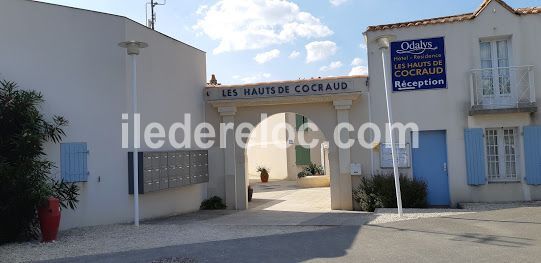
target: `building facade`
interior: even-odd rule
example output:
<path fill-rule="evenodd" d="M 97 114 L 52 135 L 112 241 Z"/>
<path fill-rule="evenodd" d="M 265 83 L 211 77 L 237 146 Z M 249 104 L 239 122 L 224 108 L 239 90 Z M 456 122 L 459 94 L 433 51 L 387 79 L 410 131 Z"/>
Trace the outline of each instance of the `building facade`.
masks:
<path fill-rule="evenodd" d="M 79 207 L 74 211 L 63 211 L 62 228 L 128 222 L 133 218 L 133 197 L 129 193 L 129 149 L 122 148 L 122 124 L 132 121 L 122 119 L 122 115 L 131 111 L 130 66 L 126 51 L 116 46 L 119 42 L 134 40 L 148 42 L 150 46 L 138 56 L 139 101 L 142 127 L 154 121 L 169 127 L 189 112 L 192 125 L 207 122 L 216 128 L 225 123 L 236 127 L 242 123 L 260 124 L 262 112 L 272 117 L 281 116 L 272 123 L 314 123 L 320 131 L 308 131 L 307 136 L 329 141 L 307 153 L 297 141 L 289 142 L 284 134 L 279 144 L 293 145 L 287 151 L 256 149 L 254 155 L 295 165 L 281 169 L 282 179 L 292 179 L 307 161 L 324 164 L 331 181 L 331 209 L 355 210 L 352 192 L 362 176 L 392 171 L 389 145 L 384 143 L 363 147 L 357 142 L 348 148 L 338 147 L 334 140 L 344 142 L 358 138 L 358 128 L 371 121 L 384 132 L 387 120 L 384 74 L 387 74 L 395 122 L 416 124 L 420 131 L 406 134 L 404 144 L 398 148 L 400 173 L 427 181 L 430 205 L 453 206 L 461 202 L 527 201 L 541 199 L 541 118 L 538 112 L 541 95 L 541 54 L 536 50 L 540 42 L 541 8 L 513 8 L 500 0 L 485 0 L 479 9 L 470 14 L 369 27 L 365 33 L 370 76 L 335 77 L 241 85 L 206 85 L 206 56 L 204 52 L 138 24 L 124 17 L 30 1 L 8 0 L 0 3 L 0 31 L 3 37 L 0 43 L 0 78 L 16 81 L 22 88 L 41 91 L 46 101 L 42 108 L 47 115 L 58 114 L 70 121 L 62 145 L 47 145 L 47 157 L 59 165 L 52 176 L 61 179 L 70 175 L 61 159 L 75 153 L 84 164 L 77 180 L 81 193 Z M 198 210 L 202 200 L 215 195 L 224 198 L 229 209 L 248 209 L 247 186 L 255 165 L 249 152 L 235 143 L 235 134 L 230 132 L 223 138 L 216 138 L 214 145 L 205 152 L 208 181 L 142 194 L 140 206 L 142 219 L 171 215 Z M 168 143 L 156 151 L 142 143 L 142 152 L 152 153 L 177 149 Z M 336 133 L 336 126 L 349 122 L 356 130 L 341 129 Z M 194 144 L 187 150 L 198 150 Z"/>
<path fill-rule="evenodd" d="M 483 1 L 479 9 L 469 14 L 387 25 L 369 27 L 365 34 L 368 47 L 368 56 L 370 76 L 370 91 L 373 101 L 385 101 L 383 66 L 391 76 L 388 84 L 393 88 L 392 99 L 395 121 L 417 123 L 421 131 L 419 135 L 420 149 L 427 144 L 428 152 L 413 150 L 413 164 L 400 170 L 405 173 L 429 180 L 429 190 L 433 191 L 434 200 L 443 204 L 455 204 L 459 202 L 482 202 L 536 200 L 541 198 L 540 176 L 541 160 L 539 153 L 541 136 L 539 132 L 541 120 L 538 110 L 541 97 L 541 57 L 537 51 L 541 37 L 538 33 L 541 22 L 540 8 L 528 8 L 514 9 L 501 0 Z M 374 122 L 382 125 L 387 121 L 386 111 L 374 102 L 372 109 Z M 388 54 L 386 65 L 382 65 L 382 52 L 379 40 L 383 35 L 392 39 L 391 47 L 383 52 Z M 410 80 L 421 81 L 431 79 L 434 84 L 423 87 L 405 87 L 404 83 Z M 447 79 L 443 87 L 434 82 Z M 441 52 L 431 50 L 428 45 L 439 48 Z M 428 59 L 421 58 L 423 51 L 427 54 Z"/>
<path fill-rule="evenodd" d="M 135 39 L 149 43 L 150 47 L 141 51 L 138 57 L 139 106 L 142 126 L 146 126 L 149 122 L 160 122 L 168 125 L 182 119 L 183 113 L 191 113 L 193 123 L 204 121 L 204 105 L 201 92 L 205 84 L 206 57 L 205 53 L 123 17 L 31 1 L 8 0 L 0 2 L 0 31 L 3 35 L 0 45 L 0 78 L 15 81 L 21 88 L 41 91 L 46 102 L 41 106 L 46 116 L 59 115 L 70 121 L 61 145 L 51 144 L 46 147 L 47 158 L 57 164 L 51 175 L 57 179 L 72 179 L 63 177 L 62 172 L 71 169 L 61 159 L 62 148 L 84 147 L 78 152 L 72 152 L 72 156 L 86 161 L 86 167 L 77 181 L 80 188 L 80 201 L 76 210 L 63 210 L 61 225 L 63 229 L 82 226 L 128 222 L 133 221 L 133 196 L 128 193 L 128 149 L 122 149 L 121 123 L 132 121 L 122 119 L 122 113 L 131 113 L 131 65 L 125 49 L 118 47 L 118 43 Z M 183 213 L 198 210 L 201 202 L 207 195 L 206 184 L 195 184 L 190 186 L 141 195 L 140 200 L 140 214 L 142 219 Z M 142 151 L 150 151 L 142 142 Z M 171 145 L 166 145 L 164 150 L 172 149 Z"/>

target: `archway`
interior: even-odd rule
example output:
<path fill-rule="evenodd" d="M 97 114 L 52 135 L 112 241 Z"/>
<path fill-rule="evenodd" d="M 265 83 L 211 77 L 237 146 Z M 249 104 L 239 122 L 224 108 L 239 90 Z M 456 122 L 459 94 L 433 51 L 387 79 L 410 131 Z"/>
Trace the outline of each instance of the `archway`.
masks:
<path fill-rule="evenodd" d="M 248 179 L 253 198 L 249 204 L 249 209 L 259 209 L 283 211 L 326 211 L 331 210 L 329 146 L 329 142 L 317 125 L 307 117 L 297 113 L 285 112 L 268 116 L 255 126 L 248 139 L 245 149 L 245 175 Z M 268 171 L 269 177 L 265 183 L 258 170 Z"/>
<path fill-rule="evenodd" d="M 337 147 L 335 140 L 348 141 L 355 135 L 346 129 L 340 129 L 334 134 L 339 123 L 350 123 L 356 127 L 369 120 L 367 77 L 354 77 L 324 78 L 305 80 L 225 86 L 217 85 L 206 87 L 206 93 L 208 104 L 206 112 L 206 120 L 216 127 L 224 125 L 238 130 L 244 124 L 255 126 L 261 122 L 261 114 L 273 115 L 288 112 L 296 113 L 306 117 L 318 126 L 325 138 L 329 140 L 328 156 L 331 191 L 331 210 L 353 210 L 351 162 L 353 157 L 356 163 L 363 163 L 363 167 L 369 167 L 367 162 L 370 158 L 370 151 L 358 148 L 353 149 Z M 248 208 L 248 191 L 247 187 L 249 180 L 246 164 L 245 149 L 237 144 L 235 132 L 227 132 L 220 139 L 220 147 L 212 148 L 209 163 L 214 163 L 209 168 L 210 179 L 209 184 L 209 195 L 217 195 L 224 198 L 229 209 L 243 210 Z M 350 112 L 353 108 L 357 112 L 355 116 L 350 118 Z"/>

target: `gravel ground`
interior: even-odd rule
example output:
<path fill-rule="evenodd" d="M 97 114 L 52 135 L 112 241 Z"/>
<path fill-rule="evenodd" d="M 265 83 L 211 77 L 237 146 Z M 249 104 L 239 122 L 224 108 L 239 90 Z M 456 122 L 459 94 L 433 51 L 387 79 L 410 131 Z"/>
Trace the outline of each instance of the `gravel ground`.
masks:
<path fill-rule="evenodd" d="M 382 224 L 401 221 L 418 219 L 423 218 L 429 218 L 449 216 L 473 213 L 475 212 L 471 210 L 467 211 L 460 209 L 403 209 L 403 217 L 398 217 L 397 209 L 379 208 L 374 213 L 376 217 L 373 220 L 369 221 L 369 224 Z"/>
<path fill-rule="evenodd" d="M 155 260 L 150 263 L 193 263 L 197 262 L 193 259 L 187 258 L 162 258 Z"/>
<path fill-rule="evenodd" d="M 125 251 L 150 248 L 224 240 L 283 234 L 324 229 L 324 227 L 312 227 L 308 226 L 294 227 L 253 226 L 249 227 L 239 226 L 216 226 L 201 224 L 171 225 L 141 224 L 139 228 L 129 225 L 113 225 L 90 227 L 69 230 L 61 233 L 59 238 L 56 242 L 48 243 L 30 242 L 0 246 L 0 262 L 20 262 L 51 259 Z"/>
<path fill-rule="evenodd" d="M 58 241 L 44 244 L 37 242 L 30 242 L 0 246 L 0 262 L 19 262 L 52 259 L 85 255 L 90 255 L 187 244 L 255 237 L 324 230 L 333 227 L 326 222 L 341 222 L 335 218 L 342 215 L 334 212 L 314 216 L 325 220 L 315 220 L 313 225 L 269 225 L 267 219 L 258 225 L 252 221 L 250 225 L 233 225 L 229 224 L 231 217 L 239 214 L 230 211 L 220 212 L 202 212 L 163 219 L 144 222 L 139 228 L 126 224 L 111 225 L 79 228 L 61 232 Z M 524 203 L 480 204 L 462 204 L 466 209 L 404 209 L 404 216 L 399 218 L 395 209 L 378 209 L 373 213 L 358 213 L 358 217 L 363 217 L 367 219 L 358 221 L 373 225 L 377 225 L 399 221 L 448 216 L 473 213 L 481 211 L 528 206 L 541 206 L 541 202 Z M 166 258 L 159 262 L 193 262 L 185 258 Z M 251 211 L 241 216 L 253 216 L 253 220 L 258 220 L 258 212 Z"/>
<path fill-rule="evenodd" d="M 532 201 L 530 202 L 513 202 L 491 203 L 461 203 L 460 206 L 461 207 L 465 210 L 478 211 L 488 211 L 493 210 L 506 209 L 522 207 L 540 207 L 541 205 L 541 201 Z"/>

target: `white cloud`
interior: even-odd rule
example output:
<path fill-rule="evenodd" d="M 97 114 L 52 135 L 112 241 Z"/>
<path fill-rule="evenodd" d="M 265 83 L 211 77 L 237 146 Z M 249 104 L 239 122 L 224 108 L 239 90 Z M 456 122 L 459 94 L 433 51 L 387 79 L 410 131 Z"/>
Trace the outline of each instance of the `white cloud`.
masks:
<path fill-rule="evenodd" d="M 338 6 L 348 1 L 346 0 L 331 0 L 329 1 L 332 5 L 337 6 Z"/>
<path fill-rule="evenodd" d="M 333 31 L 321 22 L 318 18 L 307 12 L 301 11 L 298 5 L 287 0 L 244 0 L 240 1 L 230 0 L 221 0 L 209 7 L 201 6 L 197 12 L 200 18 L 192 28 L 205 34 L 211 39 L 219 41 L 219 45 L 212 51 L 216 54 L 226 52 L 265 48 L 271 45 L 293 42 L 296 38 L 317 38 L 332 35 Z"/>
<path fill-rule="evenodd" d="M 196 14 L 199 15 L 201 15 L 207 11 L 209 7 L 207 6 L 209 5 L 201 5 L 201 7 L 200 5 L 196 11 Z"/>
<path fill-rule="evenodd" d="M 368 75 L 368 67 L 364 66 L 354 66 L 349 73 L 349 76 L 360 75 Z"/>
<path fill-rule="evenodd" d="M 331 62 L 329 65 L 321 67 L 320 70 L 321 71 L 328 71 L 337 69 L 343 66 L 342 62 L 340 61 L 333 61 L 335 62 Z"/>
<path fill-rule="evenodd" d="M 362 50 L 366 50 L 367 48 L 367 47 L 366 43 L 362 42 L 359 46 Z"/>
<path fill-rule="evenodd" d="M 254 59 L 258 64 L 263 64 L 280 56 L 280 50 L 276 49 L 274 49 L 267 52 L 260 53 L 255 56 Z"/>
<path fill-rule="evenodd" d="M 294 51 L 293 50 L 289 56 L 287 56 L 291 59 L 294 59 L 298 57 L 300 54 L 300 52 L 295 50 Z"/>
<path fill-rule="evenodd" d="M 365 64 L 363 60 L 360 58 L 354 58 L 352 62 L 351 61 L 351 66 L 358 66 L 364 64 Z"/>
<path fill-rule="evenodd" d="M 242 84 L 253 83 L 263 81 L 270 78 L 272 74 L 268 73 L 259 73 L 254 75 L 248 76 L 239 76 L 237 75 L 233 77 L 234 79 L 239 80 Z"/>
<path fill-rule="evenodd" d="M 337 50 L 337 47 L 335 42 L 329 41 L 315 41 L 310 43 L 309 43 L 305 46 L 307 55 L 306 58 L 306 62 L 309 63 L 325 59 L 335 54 Z"/>

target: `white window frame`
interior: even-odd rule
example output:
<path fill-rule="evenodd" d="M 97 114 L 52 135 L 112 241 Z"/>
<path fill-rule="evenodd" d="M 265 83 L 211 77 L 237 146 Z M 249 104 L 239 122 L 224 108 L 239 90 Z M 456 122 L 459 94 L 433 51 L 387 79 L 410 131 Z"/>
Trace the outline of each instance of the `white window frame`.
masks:
<path fill-rule="evenodd" d="M 479 42 L 479 59 L 481 71 L 481 78 L 487 73 L 486 71 L 490 69 L 491 81 L 491 86 L 492 94 L 484 94 L 485 87 L 483 87 L 483 91 L 481 94 L 484 98 L 484 99 L 498 103 L 505 104 L 513 97 L 514 89 L 511 79 L 511 72 L 510 68 L 512 65 L 512 44 L 511 37 L 498 37 L 500 38 L 481 39 Z M 498 54 L 498 43 L 502 41 L 506 41 L 507 53 L 507 66 L 503 67 L 499 66 L 501 59 Z M 490 68 L 483 67 L 482 61 L 487 59 L 483 59 L 482 54 L 481 46 L 486 43 L 490 44 L 491 64 Z M 504 87 L 501 86 L 502 74 L 506 75 L 508 83 L 509 92 L 503 93 Z"/>
<path fill-rule="evenodd" d="M 521 163 L 520 160 L 520 129 L 517 127 L 496 127 L 494 128 L 485 128 L 484 132 L 485 150 L 485 156 L 486 176 L 489 183 L 496 183 L 519 182 L 521 181 L 520 168 Z M 494 158 L 488 159 L 495 155 L 492 155 L 489 147 L 497 147 L 496 163 L 497 165 L 498 174 L 491 174 L 490 164 L 489 161 L 494 162 Z M 513 131 L 513 145 L 506 145 L 506 131 Z M 496 145 L 489 145 L 489 132 L 495 132 L 496 140 Z M 514 171 L 511 171 L 511 174 L 508 174 L 508 167 L 514 165 Z M 510 157 L 507 151 L 508 149 L 513 151 Z"/>

